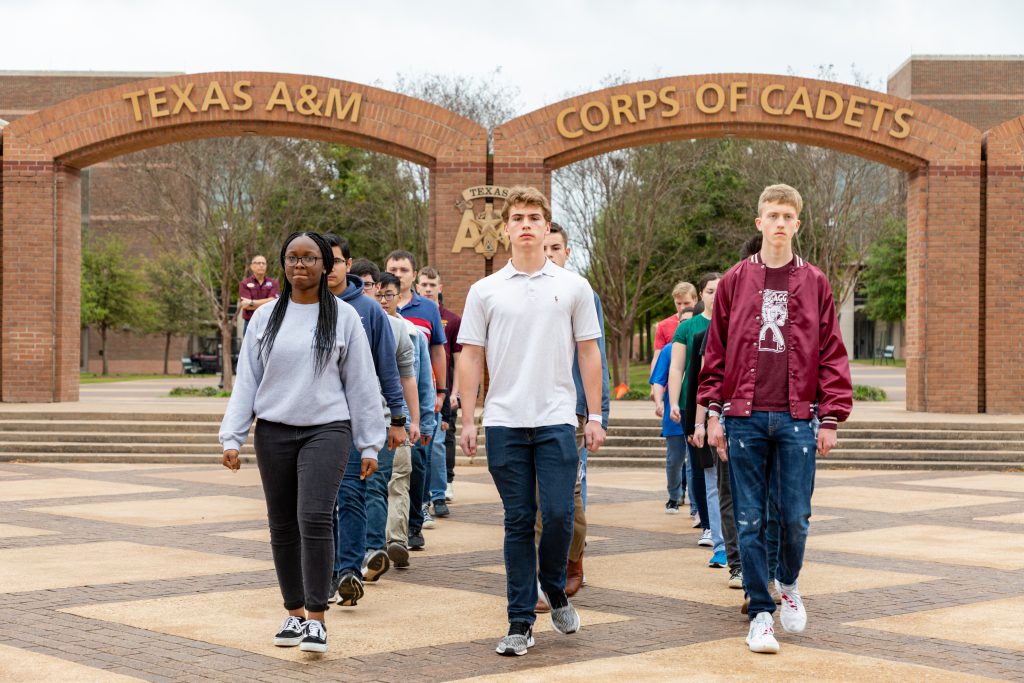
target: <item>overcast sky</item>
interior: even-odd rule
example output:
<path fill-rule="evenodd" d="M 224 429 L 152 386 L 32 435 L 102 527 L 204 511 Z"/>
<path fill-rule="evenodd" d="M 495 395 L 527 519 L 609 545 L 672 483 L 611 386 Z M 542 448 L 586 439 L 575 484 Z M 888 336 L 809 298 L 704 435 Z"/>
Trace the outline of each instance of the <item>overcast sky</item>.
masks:
<path fill-rule="evenodd" d="M 0 70 L 184 71 L 253 70 L 312 74 L 389 87 L 398 73 L 410 77 L 431 72 L 491 77 L 500 68 L 496 85 L 519 87 L 520 113 L 599 87 L 609 75 L 634 80 L 655 77 L 722 72 L 756 72 L 816 76 L 819 65 L 834 64 L 839 80 L 853 81 L 853 68 L 883 91 L 886 78 L 912 54 L 1024 54 L 1024 3 L 1014 0 L 945 0 L 775 1 L 533 0 L 458 2 L 447 0 L 277 1 L 180 0 L 160 3 L 119 0 L 0 0 Z"/>

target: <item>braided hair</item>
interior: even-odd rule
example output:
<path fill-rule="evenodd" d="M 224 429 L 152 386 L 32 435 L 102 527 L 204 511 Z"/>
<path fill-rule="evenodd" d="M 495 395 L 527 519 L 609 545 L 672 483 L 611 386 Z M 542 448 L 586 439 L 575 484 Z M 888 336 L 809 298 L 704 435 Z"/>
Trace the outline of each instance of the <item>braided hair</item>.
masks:
<path fill-rule="evenodd" d="M 338 307 L 337 299 L 330 291 L 327 284 L 327 275 L 331 272 L 334 262 L 333 251 L 320 233 L 297 231 L 287 237 L 281 249 L 280 256 L 281 266 L 284 270 L 286 252 L 290 243 L 300 237 L 306 237 L 312 240 L 320 250 L 324 266 L 318 287 L 319 307 L 317 323 L 312 348 L 314 356 L 314 368 L 317 375 L 322 373 L 330 359 L 336 342 Z M 286 313 L 292 289 L 290 281 L 285 277 L 282 292 L 270 315 L 265 332 L 259 341 L 258 350 L 263 362 L 266 363 Z"/>

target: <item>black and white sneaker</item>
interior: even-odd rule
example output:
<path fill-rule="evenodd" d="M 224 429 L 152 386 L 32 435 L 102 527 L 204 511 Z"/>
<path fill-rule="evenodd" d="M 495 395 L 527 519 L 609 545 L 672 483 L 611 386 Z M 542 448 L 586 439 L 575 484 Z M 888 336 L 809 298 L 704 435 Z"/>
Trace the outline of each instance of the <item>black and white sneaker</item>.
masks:
<path fill-rule="evenodd" d="M 304 622 L 304 633 L 299 646 L 301 651 L 323 653 L 327 651 L 327 636 L 325 626 L 323 622 L 311 619 Z"/>
<path fill-rule="evenodd" d="M 339 599 L 338 604 L 341 606 L 356 606 L 358 600 L 362 598 L 364 594 L 364 589 L 362 579 L 355 572 L 349 571 L 342 575 L 338 591 Z"/>
<path fill-rule="evenodd" d="M 425 549 L 425 541 L 421 532 L 412 532 L 410 531 L 408 535 L 408 550 L 419 551 Z"/>
<path fill-rule="evenodd" d="M 304 636 L 304 625 L 306 621 L 304 618 L 295 616 L 288 616 L 284 621 L 280 629 L 273 638 L 273 645 L 280 647 L 293 647 L 299 645 Z"/>
<path fill-rule="evenodd" d="M 377 550 L 370 553 L 366 556 L 364 567 L 362 569 L 362 573 L 364 581 L 369 582 L 375 582 L 390 569 L 391 563 L 387 552 L 383 550 Z"/>
<path fill-rule="evenodd" d="M 532 627 L 529 623 L 517 621 L 511 623 L 509 629 L 508 633 L 498 644 L 496 648 L 496 652 L 501 655 L 510 656 L 521 656 L 527 654 L 528 648 L 534 646 L 535 643 L 532 631 Z"/>
<path fill-rule="evenodd" d="M 341 575 L 332 575 L 331 582 L 329 588 L 329 596 L 327 602 L 332 605 L 338 601 L 337 595 L 341 580 Z"/>
<path fill-rule="evenodd" d="M 539 579 L 537 585 L 539 598 L 550 607 L 550 616 L 553 628 L 558 632 L 565 635 L 576 633 L 580 629 L 581 621 L 578 613 L 572 605 L 564 592 L 549 593 L 542 590 Z"/>
<path fill-rule="evenodd" d="M 679 503 L 673 499 L 669 499 L 665 506 L 665 510 L 666 514 L 679 514 Z"/>

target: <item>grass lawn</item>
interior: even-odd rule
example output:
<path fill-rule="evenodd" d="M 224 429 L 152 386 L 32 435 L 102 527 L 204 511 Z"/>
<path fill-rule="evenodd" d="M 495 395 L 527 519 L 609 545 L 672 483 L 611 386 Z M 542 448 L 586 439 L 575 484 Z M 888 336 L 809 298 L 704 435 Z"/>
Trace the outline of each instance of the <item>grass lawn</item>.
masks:
<path fill-rule="evenodd" d="M 172 374 L 165 375 L 159 374 L 111 374 L 103 376 L 97 373 L 83 372 L 80 375 L 80 384 L 109 383 L 142 380 L 169 379 L 183 379 L 184 377 L 180 375 Z"/>
<path fill-rule="evenodd" d="M 884 363 L 880 361 L 874 361 L 871 359 L 851 359 L 850 362 L 859 365 L 865 365 L 869 366 L 874 365 L 881 367 L 895 367 L 906 368 L 906 359 L 897 359 L 885 361 Z"/>

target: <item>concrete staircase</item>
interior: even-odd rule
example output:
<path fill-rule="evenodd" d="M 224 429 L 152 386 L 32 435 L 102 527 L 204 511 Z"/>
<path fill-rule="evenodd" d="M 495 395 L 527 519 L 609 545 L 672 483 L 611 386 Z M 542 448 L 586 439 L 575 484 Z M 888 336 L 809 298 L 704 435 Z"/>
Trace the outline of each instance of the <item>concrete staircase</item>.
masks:
<path fill-rule="evenodd" d="M 216 463 L 221 459 L 217 436 L 220 414 L 58 412 L 29 413 L 0 413 L 0 461 L 38 462 L 101 462 Z M 841 426 L 839 447 L 827 458 L 819 459 L 819 467 L 893 469 L 954 469 L 993 470 L 1024 469 L 1024 424 L 925 424 L 890 422 L 851 422 Z M 657 419 L 629 418 L 614 420 L 605 446 L 588 460 L 594 466 L 663 467 L 664 445 Z M 251 460 L 254 454 L 251 437 L 242 450 L 243 459 Z M 481 429 L 481 450 L 474 464 L 485 464 L 485 445 Z M 470 462 L 459 453 L 459 463 Z"/>

